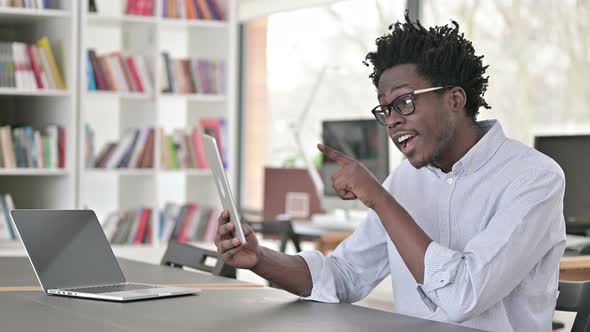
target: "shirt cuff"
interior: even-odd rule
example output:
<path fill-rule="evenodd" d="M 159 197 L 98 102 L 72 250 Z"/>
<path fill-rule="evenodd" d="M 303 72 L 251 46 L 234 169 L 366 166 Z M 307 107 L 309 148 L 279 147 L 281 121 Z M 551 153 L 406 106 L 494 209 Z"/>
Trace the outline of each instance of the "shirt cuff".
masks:
<path fill-rule="evenodd" d="M 420 296 L 430 310 L 435 311 L 437 307 L 435 302 L 436 298 L 436 290 L 446 286 L 454 281 L 456 266 L 450 262 L 456 261 L 459 253 L 443 246 L 433 241 L 428 247 L 425 255 L 424 262 L 425 267 L 423 284 L 419 284 L 417 289 Z"/>
<path fill-rule="evenodd" d="M 326 261 L 328 258 L 318 251 L 316 250 L 310 250 L 308 251 L 303 251 L 297 254 L 305 260 L 310 272 L 312 280 L 312 290 L 310 296 L 306 297 L 302 297 L 302 299 L 307 300 L 330 303 L 336 303 L 340 302 L 335 295 L 335 290 L 329 291 L 333 288 L 334 283 L 330 281 L 332 277 L 325 269 Z"/>

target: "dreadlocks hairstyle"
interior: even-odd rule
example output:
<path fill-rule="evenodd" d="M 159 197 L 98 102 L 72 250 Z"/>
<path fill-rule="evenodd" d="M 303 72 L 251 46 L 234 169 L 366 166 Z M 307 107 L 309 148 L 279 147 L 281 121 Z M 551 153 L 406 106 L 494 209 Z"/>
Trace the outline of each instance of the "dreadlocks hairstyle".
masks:
<path fill-rule="evenodd" d="M 389 68 L 402 64 L 415 64 L 419 75 L 429 79 L 434 86 L 460 86 L 466 91 L 466 112 L 474 122 L 481 107 L 491 109 L 483 98 L 488 84 L 488 77 L 483 76 L 489 66 L 482 66 L 482 56 L 476 56 L 471 42 L 464 38 L 464 34 L 459 32 L 458 22 L 452 21 L 453 26 L 436 26 L 427 30 L 419 21 L 412 22 L 406 11 L 405 18 L 405 23 L 398 22 L 389 26 L 391 32 L 376 39 L 377 50 L 367 54 L 363 63 L 369 67 L 369 62 L 374 66 L 370 77 L 377 88 L 382 73 Z"/>

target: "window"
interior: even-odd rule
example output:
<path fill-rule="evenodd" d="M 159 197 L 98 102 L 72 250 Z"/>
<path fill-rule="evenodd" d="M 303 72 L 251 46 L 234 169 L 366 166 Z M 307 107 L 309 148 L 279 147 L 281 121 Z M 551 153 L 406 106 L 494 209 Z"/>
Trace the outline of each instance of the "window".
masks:
<path fill-rule="evenodd" d="M 376 90 L 368 76 L 371 70 L 362 63 L 366 54 L 375 48 L 375 39 L 385 33 L 389 24 L 404 17 L 405 1 L 379 1 L 353 0 L 337 2 L 331 5 L 276 14 L 246 23 L 246 36 L 248 47 L 246 51 L 246 113 L 244 117 L 242 182 L 241 206 L 250 209 L 261 210 L 263 198 L 263 167 L 305 167 L 299 146 L 311 160 L 320 157 L 315 145 L 321 142 L 321 121 L 326 120 L 357 119 L 373 119 L 371 109 L 377 101 Z M 294 126 L 298 128 L 302 143 L 297 145 L 293 130 Z M 393 157 L 399 161 L 400 155 L 395 153 Z"/>
<path fill-rule="evenodd" d="M 582 130 L 583 124 L 590 124 L 590 79 L 590 25 L 587 20 L 590 15 L 590 2 L 569 0 L 565 1 L 540 0 L 506 1 L 480 1 L 458 0 L 443 1 L 423 0 L 422 5 L 423 23 L 427 26 L 449 23 L 451 19 L 456 20 L 476 49 L 476 54 L 484 55 L 483 63 L 488 64 L 489 84 L 486 99 L 492 108 L 488 110 L 482 109 L 479 118 L 499 118 L 508 136 L 532 146 L 535 134 L 551 132 L 565 133 Z"/>
<path fill-rule="evenodd" d="M 275 14 L 261 20 L 249 22 L 247 27 L 258 29 L 257 42 L 247 60 L 248 77 L 258 77 L 259 81 L 247 83 L 249 101 L 259 101 L 248 106 L 245 117 L 244 152 L 242 174 L 242 206 L 260 210 L 262 206 L 263 170 L 265 166 L 284 167 L 304 167 L 298 146 L 312 159 L 318 156 L 315 146 L 321 139 L 321 120 L 371 118 L 370 109 L 377 101 L 375 90 L 368 77 L 370 69 L 362 64 L 365 54 L 375 49 L 375 39 L 385 33 L 390 23 L 403 19 L 405 1 L 380 1 L 350 0 L 327 6 Z M 480 109 L 479 119 L 498 118 L 509 136 L 531 146 L 535 135 L 550 133 L 590 133 L 590 26 L 587 19 L 590 15 L 590 1 L 523 0 L 519 1 L 421 0 L 421 22 L 426 26 L 448 24 L 455 19 L 468 39 L 472 41 L 478 55 L 484 55 L 483 63 L 488 65 L 489 85 L 485 97 L 492 110 Z M 297 146 L 291 127 L 297 125 L 306 106 L 308 110 L 300 127 L 301 144 Z M 396 168 L 402 155 L 390 145 L 390 168 Z M 249 66 L 257 60 L 258 66 Z"/>

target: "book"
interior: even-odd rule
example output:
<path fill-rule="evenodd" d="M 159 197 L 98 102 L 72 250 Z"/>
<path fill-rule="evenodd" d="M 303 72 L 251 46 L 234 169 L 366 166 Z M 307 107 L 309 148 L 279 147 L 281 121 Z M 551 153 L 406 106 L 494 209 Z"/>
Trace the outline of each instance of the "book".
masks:
<path fill-rule="evenodd" d="M 30 62 L 34 76 L 37 88 L 42 89 L 46 88 L 46 87 L 43 82 L 42 77 L 42 72 L 39 60 L 37 57 L 35 50 L 33 45 L 26 45 L 27 54 L 30 60 Z"/>
<path fill-rule="evenodd" d="M 62 77 L 55 60 L 48 37 L 43 37 L 37 42 L 37 46 L 41 48 L 46 55 L 54 78 L 58 89 L 65 90 L 66 88 L 65 84 Z"/>
<path fill-rule="evenodd" d="M 224 131 L 225 124 L 223 118 L 202 118 L 199 122 L 202 132 L 216 139 L 223 165 L 227 170 L 228 164 L 225 148 L 225 144 L 226 146 Z"/>
<path fill-rule="evenodd" d="M 17 233 L 16 228 L 10 216 L 10 211 L 14 209 L 15 207 L 11 194 L 4 194 L 0 196 L 0 204 L 2 209 L 1 213 L 3 214 L 7 228 L 8 235 L 11 240 L 16 240 L 19 238 Z"/>
<path fill-rule="evenodd" d="M 96 4 L 96 0 L 89 0 L 88 3 L 88 11 L 92 13 L 97 13 L 98 11 L 97 5 Z"/>
<path fill-rule="evenodd" d="M 14 232 L 12 228 L 10 218 L 7 218 L 7 217 L 4 211 L 5 211 L 4 204 L 4 199 L 0 198 L 0 239 L 5 240 L 13 240 L 14 238 Z M 1 194 L 0 194 L 0 196 L 5 196 Z"/>
<path fill-rule="evenodd" d="M 90 57 L 91 56 L 87 55 L 86 60 L 87 61 L 86 66 L 86 70 L 88 87 L 87 87 L 89 91 L 93 91 L 97 90 L 97 86 L 95 74 L 93 70 L 93 68 Z"/>

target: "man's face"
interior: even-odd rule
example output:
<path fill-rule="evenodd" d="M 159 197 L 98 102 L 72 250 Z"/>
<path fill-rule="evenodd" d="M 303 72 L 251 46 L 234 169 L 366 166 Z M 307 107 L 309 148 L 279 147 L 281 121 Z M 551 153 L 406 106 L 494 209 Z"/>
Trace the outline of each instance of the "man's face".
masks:
<path fill-rule="evenodd" d="M 432 92 L 415 95 L 415 110 L 411 115 L 403 116 L 393 110 L 386 122 L 386 127 L 393 142 L 415 168 L 420 168 L 429 164 L 436 164 L 437 160 L 444 158 L 453 144 L 456 128 L 456 121 L 455 116 L 445 101 L 445 95 Z M 433 87 L 430 81 L 418 75 L 414 64 L 404 64 L 395 66 L 384 71 L 379 80 L 378 93 L 378 98 L 381 105 L 389 104 L 400 95 L 416 90 Z"/>

